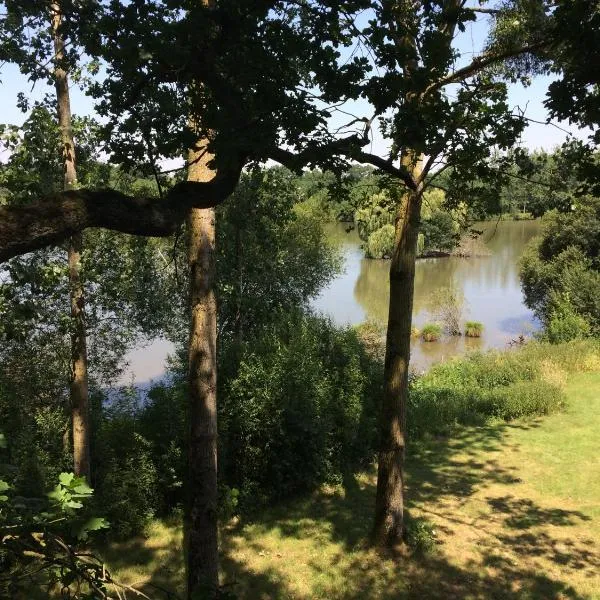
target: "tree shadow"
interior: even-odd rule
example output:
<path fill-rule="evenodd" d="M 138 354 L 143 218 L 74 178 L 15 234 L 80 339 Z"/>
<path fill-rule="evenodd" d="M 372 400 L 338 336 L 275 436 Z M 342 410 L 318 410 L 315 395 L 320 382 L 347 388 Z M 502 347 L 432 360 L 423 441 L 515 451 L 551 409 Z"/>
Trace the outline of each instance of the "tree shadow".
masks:
<path fill-rule="evenodd" d="M 223 528 L 221 539 L 222 564 L 225 587 L 241 600 L 332 598 L 342 600 L 391 599 L 529 599 L 586 600 L 574 587 L 573 574 L 594 579 L 600 571 L 600 553 L 593 539 L 585 539 L 580 526 L 592 520 L 584 512 L 551 506 L 542 506 L 520 494 L 518 471 L 503 463 L 503 456 L 519 447 L 509 445 L 505 434 L 509 428 L 537 428 L 539 421 L 513 425 L 505 424 L 463 428 L 451 438 L 432 439 L 412 446 L 407 460 L 407 494 L 409 511 L 429 518 L 439 532 L 436 552 L 422 557 L 406 549 L 395 555 L 381 555 L 367 547 L 376 492 L 374 474 L 347 475 L 341 484 L 274 507 L 248 521 L 231 522 Z M 138 539 L 114 549 L 121 564 L 132 561 L 145 566 L 149 582 L 182 593 L 183 569 L 180 546 L 167 539 L 162 546 Z M 169 597 L 148 586 L 141 587 L 151 598 L 161 600 Z M 476 502 L 480 513 L 460 510 L 469 502 Z M 577 535 L 570 534 L 579 526 Z"/>

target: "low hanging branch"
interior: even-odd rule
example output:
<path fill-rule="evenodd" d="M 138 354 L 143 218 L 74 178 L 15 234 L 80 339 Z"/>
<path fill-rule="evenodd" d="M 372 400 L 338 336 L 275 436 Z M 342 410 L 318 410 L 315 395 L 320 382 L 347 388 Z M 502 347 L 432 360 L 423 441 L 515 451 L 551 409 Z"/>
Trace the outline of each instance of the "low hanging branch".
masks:
<path fill-rule="evenodd" d="M 28 252 L 61 242 L 76 233 L 90 227 L 103 228 L 135 235 L 150 236 L 167 236 L 175 232 L 191 208 L 210 208 L 222 203 L 233 191 L 238 181 L 243 163 L 241 160 L 237 167 L 221 173 L 208 183 L 184 182 L 176 184 L 163 198 L 133 197 L 110 189 L 93 191 L 82 189 L 53 194 L 22 206 L 0 206 L 0 262 Z"/>

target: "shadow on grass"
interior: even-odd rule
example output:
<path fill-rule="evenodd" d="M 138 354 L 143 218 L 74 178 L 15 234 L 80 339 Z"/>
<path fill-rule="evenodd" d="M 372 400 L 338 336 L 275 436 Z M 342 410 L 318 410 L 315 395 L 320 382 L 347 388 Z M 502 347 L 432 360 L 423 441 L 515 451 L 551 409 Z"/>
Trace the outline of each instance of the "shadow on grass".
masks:
<path fill-rule="evenodd" d="M 565 531 L 591 519 L 581 512 L 539 506 L 531 500 L 511 493 L 511 486 L 520 482 L 516 472 L 501 463 L 500 450 L 509 451 L 504 434 L 511 425 L 502 424 L 475 428 L 465 428 L 450 439 L 435 439 L 413 446 L 407 462 L 408 506 L 445 524 L 439 527 L 447 541 L 455 535 L 467 535 L 468 553 L 456 562 L 442 544 L 432 556 L 418 557 L 404 553 L 394 558 L 376 554 L 367 544 L 375 497 L 374 477 L 348 475 L 340 487 L 282 504 L 269 510 L 251 522 L 228 525 L 222 534 L 222 563 L 227 588 L 242 600 L 331 598 L 342 600 L 383 599 L 528 599 L 585 600 L 568 582 L 574 570 L 592 577 L 600 570 L 600 555 L 592 540 L 565 537 Z M 162 587 L 180 592 L 183 573 L 180 547 L 167 540 L 162 547 L 148 546 L 145 540 L 134 540 L 111 550 L 121 566 L 128 561 L 147 566 L 148 579 Z M 481 499 L 483 514 L 474 520 L 459 509 L 476 492 Z M 142 587 L 151 598 L 169 598 L 149 587 Z M 544 565 L 555 565 L 555 570 L 544 569 Z M 517 427 L 536 427 L 533 423 Z"/>

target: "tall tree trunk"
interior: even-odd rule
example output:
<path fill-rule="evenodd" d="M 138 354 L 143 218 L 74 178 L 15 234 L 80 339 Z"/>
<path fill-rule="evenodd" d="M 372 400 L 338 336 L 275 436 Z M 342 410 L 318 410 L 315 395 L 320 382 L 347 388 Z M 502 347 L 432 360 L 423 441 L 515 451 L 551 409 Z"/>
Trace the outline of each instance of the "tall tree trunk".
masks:
<path fill-rule="evenodd" d="M 189 236 L 188 251 L 191 315 L 189 345 L 189 385 L 190 419 L 188 496 L 186 534 L 188 598 L 212 599 L 216 597 L 218 589 L 217 468 L 217 366 L 216 362 L 217 308 L 215 293 L 215 209 L 192 209 L 188 221 Z M 212 157 L 199 149 L 190 152 L 189 181 L 204 182 L 209 181 L 216 175 L 206 164 Z"/>
<path fill-rule="evenodd" d="M 68 257 L 70 292 L 70 306 L 72 319 L 70 393 L 72 419 L 73 459 L 74 472 L 90 481 L 90 437 L 87 354 L 84 303 L 84 292 L 80 274 L 80 263 L 82 247 L 82 235 L 79 233 L 71 237 L 68 248 Z M 76 189 L 77 181 L 75 158 L 75 150 L 72 127 L 68 75 L 62 63 L 64 59 L 64 39 L 60 30 L 63 15 L 60 4 L 56 1 L 51 5 L 52 17 L 52 26 L 55 54 L 55 66 L 54 73 L 57 103 L 57 112 L 62 144 L 64 167 L 64 190 Z"/>
<path fill-rule="evenodd" d="M 396 218 L 394 248 L 390 268 L 390 293 L 384 377 L 384 391 L 380 422 L 380 442 L 375 517 L 373 536 L 374 544 L 381 546 L 392 546 L 402 539 L 404 527 L 404 478 L 403 467 L 406 443 L 406 412 L 408 392 L 408 374 L 414 288 L 414 277 L 422 195 L 421 186 L 416 190 L 406 190 Z M 408 169 L 417 181 L 420 173 L 421 158 L 409 151 L 403 154 L 402 165 Z"/>

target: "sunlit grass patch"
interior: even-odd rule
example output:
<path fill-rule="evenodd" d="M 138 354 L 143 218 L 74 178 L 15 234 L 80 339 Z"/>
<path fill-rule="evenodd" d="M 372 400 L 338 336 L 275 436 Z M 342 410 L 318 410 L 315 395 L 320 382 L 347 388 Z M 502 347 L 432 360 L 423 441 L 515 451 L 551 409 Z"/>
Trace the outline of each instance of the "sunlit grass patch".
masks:
<path fill-rule="evenodd" d="M 223 583 L 242 600 L 268 599 L 329 600 L 465 599 L 486 600 L 490 598 L 528 600 L 600 598 L 600 467 L 597 442 L 600 429 L 600 374 L 577 371 L 573 357 L 564 389 L 567 399 L 566 410 L 548 416 L 457 428 L 450 437 L 438 437 L 411 444 L 407 461 L 407 496 L 411 519 L 422 524 L 416 534 L 431 532 L 426 541 L 435 543 L 435 551 L 422 555 L 410 550 L 397 554 L 379 554 L 368 547 L 375 493 L 375 471 L 347 477 L 340 485 L 328 485 L 317 492 L 270 508 L 250 521 L 232 520 L 221 531 Z M 182 592 L 181 526 L 171 523 L 154 523 L 147 536 L 111 546 L 104 555 L 116 576 L 126 578 L 128 583 L 150 581 Z M 586 359 L 580 349 L 579 364 Z"/>

